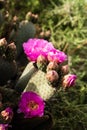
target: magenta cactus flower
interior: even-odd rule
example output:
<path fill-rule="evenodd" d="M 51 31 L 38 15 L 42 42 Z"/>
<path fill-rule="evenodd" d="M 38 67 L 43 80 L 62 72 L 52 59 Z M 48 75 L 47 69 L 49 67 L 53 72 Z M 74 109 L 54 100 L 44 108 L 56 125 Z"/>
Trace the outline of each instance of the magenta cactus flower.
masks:
<path fill-rule="evenodd" d="M 11 121 L 13 117 L 13 112 L 11 108 L 9 107 L 8 106 L 5 110 L 1 111 L 1 115 L 6 121 L 8 121 L 6 120 Z"/>
<path fill-rule="evenodd" d="M 23 48 L 26 55 L 30 61 L 36 61 L 38 56 L 41 55 L 42 55 L 46 57 L 48 53 L 49 52 L 54 49 L 54 48 L 51 42 L 46 41 L 48 40 L 33 38 L 35 39 L 29 39 L 27 42 L 23 43 Z"/>
<path fill-rule="evenodd" d="M 64 88 L 70 87 L 74 85 L 76 80 L 77 76 L 73 74 L 68 74 L 64 76 L 63 79 L 63 83 L 62 83 Z"/>
<path fill-rule="evenodd" d="M 54 61 L 58 63 L 61 63 L 67 60 L 67 55 L 63 52 L 55 49 L 51 51 L 48 53 L 48 60 L 50 61 Z"/>
<path fill-rule="evenodd" d="M 22 113 L 24 113 L 26 119 L 27 118 L 37 117 L 41 117 L 45 114 L 44 113 L 45 104 L 42 98 L 37 94 L 35 92 L 29 91 L 30 92 L 26 92 L 22 93 L 21 98 L 19 104 L 19 111 Z"/>

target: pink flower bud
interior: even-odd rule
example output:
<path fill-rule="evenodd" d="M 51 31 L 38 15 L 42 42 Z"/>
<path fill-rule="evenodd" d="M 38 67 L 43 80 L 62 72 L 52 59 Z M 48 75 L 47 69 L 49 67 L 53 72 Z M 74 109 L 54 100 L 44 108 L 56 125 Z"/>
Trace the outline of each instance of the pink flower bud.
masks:
<path fill-rule="evenodd" d="M 46 77 L 48 81 L 52 83 L 57 81 L 59 78 L 59 77 L 58 73 L 54 70 L 51 70 L 47 72 Z"/>
<path fill-rule="evenodd" d="M 3 118 L 4 119 L 7 121 L 11 121 L 13 117 L 13 112 L 11 108 L 9 107 L 8 106 L 5 110 L 1 111 L 1 115 Z"/>
<path fill-rule="evenodd" d="M 43 30 L 42 32 L 40 32 L 39 36 L 40 38 L 44 38 L 45 36 L 45 34 Z"/>
<path fill-rule="evenodd" d="M 69 72 L 69 66 L 67 65 L 65 65 L 61 67 L 61 70 L 63 74 L 68 74 Z"/>
<path fill-rule="evenodd" d="M 45 56 L 41 55 L 39 55 L 37 59 L 37 62 L 43 64 L 47 63 L 47 58 L 46 60 Z"/>
<path fill-rule="evenodd" d="M 49 30 L 45 32 L 45 37 L 50 37 L 51 35 L 51 31 Z"/>
<path fill-rule="evenodd" d="M 6 46 L 7 44 L 7 42 L 5 38 L 1 38 L 3 39 L 0 39 L 0 46 Z"/>
<path fill-rule="evenodd" d="M 13 18 L 13 22 L 17 22 L 18 21 L 18 17 L 15 15 Z"/>
<path fill-rule="evenodd" d="M 7 130 L 8 126 L 8 124 L 0 124 L 0 130 Z"/>
<path fill-rule="evenodd" d="M 68 88 L 74 85 L 75 83 L 75 79 L 76 81 L 77 76 L 73 74 L 68 74 L 63 77 L 63 81 L 62 84 L 64 88 Z"/>
<path fill-rule="evenodd" d="M 0 55 L 4 55 L 5 52 L 7 47 L 7 42 L 5 38 L 1 38 L 3 39 L 0 39 Z"/>
<path fill-rule="evenodd" d="M 52 61 L 54 62 L 49 62 L 48 66 L 47 67 L 47 71 L 52 70 L 58 70 L 59 66 L 56 62 Z"/>
<path fill-rule="evenodd" d="M 12 50 L 16 50 L 16 44 L 15 46 L 14 42 L 13 42 L 9 44 L 8 47 L 8 48 Z"/>
<path fill-rule="evenodd" d="M 35 16 L 34 14 L 34 18 L 37 19 L 39 19 L 37 18 L 39 17 L 37 13 Z"/>

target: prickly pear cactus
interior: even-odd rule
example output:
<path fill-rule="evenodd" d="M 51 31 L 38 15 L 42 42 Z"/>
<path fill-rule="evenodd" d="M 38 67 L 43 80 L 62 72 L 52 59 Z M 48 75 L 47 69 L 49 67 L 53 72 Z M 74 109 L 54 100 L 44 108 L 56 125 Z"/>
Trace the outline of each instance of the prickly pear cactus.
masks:
<path fill-rule="evenodd" d="M 34 71 L 31 70 L 31 67 L 25 69 L 22 75 L 23 77 L 20 78 L 19 81 L 20 84 L 17 83 L 17 88 L 21 88 L 21 83 L 24 89 L 24 92 L 29 91 L 33 91 L 37 93 L 45 100 L 47 100 L 51 98 L 55 93 L 55 92 L 60 91 L 67 88 L 68 84 L 68 81 L 66 85 L 66 80 L 65 75 L 67 75 L 68 71 L 68 67 L 63 62 L 67 60 L 67 55 L 65 53 L 54 48 L 53 45 L 45 40 L 41 39 L 38 39 L 34 38 L 36 39 L 31 39 L 23 44 L 24 51 L 27 57 L 31 62 L 32 63 L 33 62 L 32 66 L 36 68 L 36 70 Z M 75 75 L 73 79 L 74 82 L 76 78 L 76 76 Z M 25 72 L 26 69 L 26 73 L 25 76 L 23 76 Z M 30 63 L 28 64 L 29 66 L 30 64 Z M 69 74 L 68 77 L 69 79 Z M 26 81 L 27 78 L 27 83 Z M 65 67 L 63 66 L 65 65 Z M 28 75 L 27 73 L 28 71 Z M 30 73 L 30 77 L 29 75 Z M 72 74 L 71 76 L 73 76 Z M 23 92 L 22 90 L 21 92 Z"/>
<path fill-rule="evenodd" d="M 26 21 L 22 21 L 20 24 L 15 37 L 15 42 L 17 49 L 17 56 L 19 56 L 21 54 L 22 50 L 22 46 L 23 42 L 27 41 L 29 38 L 33 38 L 35 34 L 35 29 L 34 25 L 30 22 Z"/>
<path fill-rule="evenodd" d="M 0 85 L 5 85 L 9 79 L 10 80 L 13 76 L 14 78 L 14 76 L 17 72 L 17 67 L 15 59 L 16 53 L 16 47 L 14 43 L 7 44 L 7 40 L 6 42 L 5 38 L 1 38 L 3 39 L 0 39 Z"/>
<path fill-rule="evenodd" d="M 45 71 L 44 73 L 43 71 L 36 68 L 32 63 L 33 62 L 30 62 L 25 69 L 22 75 L 16 85 L 16 89 L 18 92 L 22 92 L 24 88 L 24 92 L 29 91 L 33 91 L 37 93 L 45 100 L 49 99 L 54 93 L 56 90 L 52 85 L 48 84 L 48 80 L 47 82 Z"/>

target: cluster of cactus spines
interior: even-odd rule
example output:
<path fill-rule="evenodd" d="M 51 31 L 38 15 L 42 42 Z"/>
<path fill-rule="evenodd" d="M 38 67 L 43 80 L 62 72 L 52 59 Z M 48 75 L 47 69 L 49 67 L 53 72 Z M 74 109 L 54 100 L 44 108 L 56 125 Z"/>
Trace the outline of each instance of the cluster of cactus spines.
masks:
<path fill-rule="evenodd" d="M 24 21 L 22 21 L 19 26 L 19 29 L 18 27 L 15 37 L 15 41 L 14 39 L 17 49 L 17 57 L 19 57 L 22 51 L 22 44 L 30 38 L 33 38 L 35 35 L 35 31 L 36 33 L 34 25 L 32 24 L 34 23 L 29 22 L 26 20 Z"/>
<path fill-rule="evenodd" d="M 17 53 L 15 44 L 13 43 L 8 44 L 5 38 L 1 38 L 3 39 L 0 39 L 0 85 L 5 85 L 7 81 L 11 79 L 15 75 L 17 71 L 17 67 L 15 59 L 16 57 L 16 53 Z"/>

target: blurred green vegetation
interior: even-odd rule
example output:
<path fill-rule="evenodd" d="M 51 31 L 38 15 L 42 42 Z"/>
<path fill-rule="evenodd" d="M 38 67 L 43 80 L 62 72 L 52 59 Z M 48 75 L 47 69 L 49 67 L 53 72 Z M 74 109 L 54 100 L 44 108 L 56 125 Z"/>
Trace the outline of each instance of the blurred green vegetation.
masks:
<path fill-rule="evenodd" d="M 6 0 L 2 2 L 0 0 L 0 38 L 5 37 L 6 37 L 8 41 L 10 34 L 12 30 L 11 26 L 13 23 L 13 17 L 17 15 L 18 21 L 20 21 L 26 19 L 26 15 L 28 12 L 32 12 L 34 14 L 38 14 L 38 20 L 34 23 L 35 27 L 39 26 L 40 27 L 42 32 L 45 32 L 50 29 L 51 35 L 48 40 L 52 42 L 56 48 L 57 48 L 65 52 L 68 56 L 68 65 L 69 63 L 71 73 L 73 73 L 77 75 L 77 81 L 75 87 L 71 88 L 67 91 L 63 92 L 58 92 L 48 103 L 54 118 L 54 125 L 53 130 L 58 130 L 56 129 L 63 130 L 87 130 L 87 1 L 85 0 L 33 0 L 21 0 L 23 1 L 17 0 Z M 37 30 L 36 29 L 36 33 L 39 31 Z M 37 37 L 39 36 L 36 34 Z M 17 26 L 17 21 L 16 24 Z"/>

